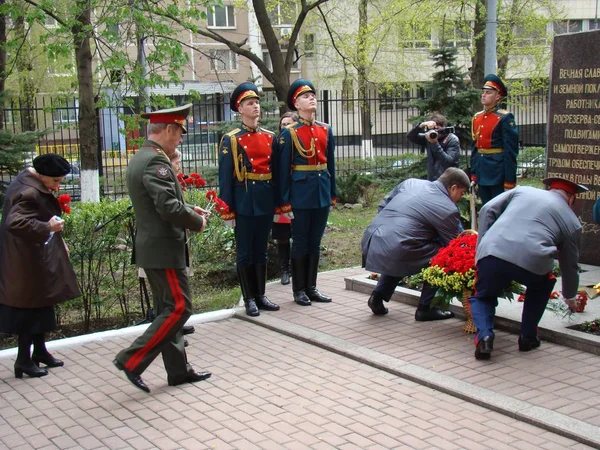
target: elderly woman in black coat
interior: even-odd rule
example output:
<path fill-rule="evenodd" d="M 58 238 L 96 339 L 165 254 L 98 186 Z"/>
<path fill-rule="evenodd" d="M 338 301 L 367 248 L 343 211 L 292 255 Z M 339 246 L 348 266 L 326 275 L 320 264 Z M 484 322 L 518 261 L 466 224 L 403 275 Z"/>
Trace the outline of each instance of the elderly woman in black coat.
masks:
<path fill-rule="evenodd" d="M 61 207 L 53 194 L 70 170 L 70 165 L 61 155 L 45 154 L 34 159 L 33 166 L 24 170 L 13 180 L 6 193 L 0 225 L 0 332 L 18 335 L 18 353 L 14 368 L 16 377 L 21 379 L 24 373 L 32 377 L 40 377 L 48 374 L 48 370 L 40 368 L 40 364 L 50 367 L 61 367 L 63 362 L 53 357 L 46 348 L 44 334 L 56 328 L 54 305 L 81 295 L 61 232 L 65 223 L 60 219 Z"/>

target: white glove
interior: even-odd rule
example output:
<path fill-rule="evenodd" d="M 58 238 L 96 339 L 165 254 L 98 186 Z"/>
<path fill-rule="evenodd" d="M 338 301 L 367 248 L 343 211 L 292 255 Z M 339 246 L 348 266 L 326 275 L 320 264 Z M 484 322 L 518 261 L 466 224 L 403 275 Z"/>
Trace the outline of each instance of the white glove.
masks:
<path fill-rule="evenodd" d="M 564 300 L 568 307 L 572 312 L 575 312 L 576 304 L 576 297 L 575 297 L 568 299 L 564 299 Z"/>
<path fill-rule="evenodd" d="M 273 222 L 275 223 L 279 222 L 280 216 L 279 214 L 274 214 L 273 218 Z"/>
<path fill-rule="evenodd" d="M 284 213 L 283 212 L 283 216 L 289 219 L 289 220 L 293 220 L 294 219 L 294 215 L 292 211 Z"/>
<path fill-rule="evenodd" d="M 475 181 L 471 181 L 470 186 L 471 187 L 477 186 L 476 185 L 477 183 Z"/>
<path fill-rule="evenodd" d="M 226 226 L 233 228 L 235 228 L 236 224 L 235 218 L 230 220 L 225 220 L 224 222 Z"/>

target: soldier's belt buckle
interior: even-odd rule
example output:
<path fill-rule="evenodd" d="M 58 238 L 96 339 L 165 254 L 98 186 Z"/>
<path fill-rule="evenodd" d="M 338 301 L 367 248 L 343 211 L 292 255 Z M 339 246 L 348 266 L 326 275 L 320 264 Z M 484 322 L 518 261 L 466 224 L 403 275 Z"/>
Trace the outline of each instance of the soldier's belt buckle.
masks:
<path fill-rule="evenodd" d="M 266 175 L 261 173 L 259 176 L 259 179 L 262 180 L 266 177 L 263 176 Z"/>
<path fill-rule="evenodd" d="M 317 170 L 320 170 L 318 171 L 322 170 L 321 163 L 317 163 L 316 166 Z"/>

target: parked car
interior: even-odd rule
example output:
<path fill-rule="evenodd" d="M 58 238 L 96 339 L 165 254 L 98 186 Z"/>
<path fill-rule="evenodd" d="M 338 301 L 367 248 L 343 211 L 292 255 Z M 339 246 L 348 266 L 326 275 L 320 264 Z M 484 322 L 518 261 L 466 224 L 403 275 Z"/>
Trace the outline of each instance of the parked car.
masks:
<path fill-rule="evenodd" d="M 546 154 L 540 154 L 527 161 L 522 161 L 518 162 L 517 167 L 517 177 L 526 178 L 531 177 L 535 177 L 540 178 L 544 176 L 546 167 Z"/>

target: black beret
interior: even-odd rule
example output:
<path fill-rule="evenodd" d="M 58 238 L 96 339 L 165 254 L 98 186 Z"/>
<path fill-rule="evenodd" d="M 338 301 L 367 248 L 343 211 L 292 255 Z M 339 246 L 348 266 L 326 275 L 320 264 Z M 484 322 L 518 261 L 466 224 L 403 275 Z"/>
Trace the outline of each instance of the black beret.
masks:
<path fill-rule="evenodd" d="M 56 154 L 48 153 L 49 154 L 44 154 L 37 157 L 33 160 L 33 167 L 38 174 L 53 177 L 59 177 L 67 175 L 71 170 L 71 166 L 67 160 L 61 156 Z"/>

